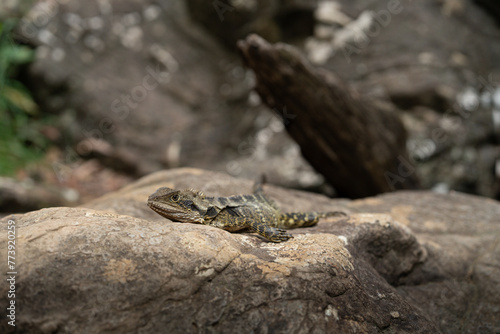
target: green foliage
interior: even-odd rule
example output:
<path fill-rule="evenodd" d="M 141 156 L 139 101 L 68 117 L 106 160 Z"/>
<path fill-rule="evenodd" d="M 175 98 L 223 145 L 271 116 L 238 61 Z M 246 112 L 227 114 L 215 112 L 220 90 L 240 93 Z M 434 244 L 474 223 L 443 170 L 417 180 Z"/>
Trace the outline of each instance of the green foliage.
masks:
<path fill-rule="evenodd" d="M 30 93 L 22 83 L 14 79 L 18 66 L 33 61 L 34 52 L 29 47 L 17 44 L 12 40 L 12 31 L 16 25 L 16 20 L 7 20 L 0 23 L 0 175 L 11 175 L 18 169 L 40 158 L 48 144 L 47 140 L 39 131 L 41 124 L 36 118 L 39 114 L 38 108 Z"/>

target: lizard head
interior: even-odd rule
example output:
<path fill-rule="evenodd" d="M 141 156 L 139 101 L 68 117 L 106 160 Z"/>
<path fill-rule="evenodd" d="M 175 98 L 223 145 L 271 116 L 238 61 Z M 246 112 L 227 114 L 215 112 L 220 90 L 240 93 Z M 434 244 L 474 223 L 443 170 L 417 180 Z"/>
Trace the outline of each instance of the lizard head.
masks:
<path fill-rule="evenodd" d="M 165 187 L 160 188 L 148 198 L 147 205 L 154 211 L 164 217 L 174 221 L 193 223 L 204 223 L 203 216 L 206 211 L 205 196 L 201 193 L 190 189 L 181 191 L 172 189 Z"/>

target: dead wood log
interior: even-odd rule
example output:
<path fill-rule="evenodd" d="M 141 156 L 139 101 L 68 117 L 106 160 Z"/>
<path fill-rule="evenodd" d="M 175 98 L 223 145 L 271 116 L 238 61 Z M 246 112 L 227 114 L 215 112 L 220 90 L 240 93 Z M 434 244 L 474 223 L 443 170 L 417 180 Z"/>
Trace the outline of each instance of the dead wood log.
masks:
<path fill-rule="evenodd" d="M 494 0 L 475 0 L 474 2 L 485 9 L 486 12 L 495 19 L 498 24 L 500 24 L 500 4 L 498 1 Z"/>
<path fill-rule="evenodd" d="M 391 110 L 387 110 L 359 97 L 337 77 L 333 73 L 314 68 L 297 50 L 289 45 L 279 43 L 272 45 L 256 35 L 251 35 L 244 40 L 238 42 L 238 47 L 246 65 L 255 72 L 257 83 L 255 89 L 265 103 L 282 117 L 287 131 L 300 146 L 304 157 L 332 184 L 341 196 L 356 198 L 369 196 L 397 189 L 410 189 L 418 187 L 418 180 L 414 168 L 407 159 L 406 144 L 406 132 L 400 118 Z"/>

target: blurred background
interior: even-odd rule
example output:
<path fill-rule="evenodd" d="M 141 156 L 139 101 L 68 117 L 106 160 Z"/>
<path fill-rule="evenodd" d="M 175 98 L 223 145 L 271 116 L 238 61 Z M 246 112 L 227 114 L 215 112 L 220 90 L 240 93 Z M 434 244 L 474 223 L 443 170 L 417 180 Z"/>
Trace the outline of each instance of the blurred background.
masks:
<path fill-rule="evenodd" d="M 236 177 L 256 179 L 265 173 L 269 183 L 336 196 L 335 189 L 303 159 L 299 146 L 288 136 L 280 118 L 262 103 L 259 95 L 252 90 L 255 84 L 254 74 L 243 66 L 235 42 L 254 32 L 271 42 L 284 42 L 297 47 L 312 64 L 334 72 L 362 96 L 387 103 L 398 112 L 408 132 L 407 151 L 424 188 L 444 193 L 454 190 L 500 200 L 500 7 L 495 1 L 449 0 L 340 0 L 336 1 L 290 0 L 247 1 L 231 0 L 91 0 L 87 1 L 65 0 L 2 0 L 0 7 L 0 213 L 24 212 L 50 206 L 77 205 L 119 188 L 149 173 L 163 169 L 187 166 L 225 172 Z"/>

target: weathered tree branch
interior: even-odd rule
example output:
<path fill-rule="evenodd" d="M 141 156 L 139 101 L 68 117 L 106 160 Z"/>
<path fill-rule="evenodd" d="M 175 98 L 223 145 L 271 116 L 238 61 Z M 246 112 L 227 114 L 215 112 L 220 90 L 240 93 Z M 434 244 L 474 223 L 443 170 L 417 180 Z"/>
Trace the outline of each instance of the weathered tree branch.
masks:
<path fill-rule="evenodd" d="M 272 45 L 256 35 L 251 35 L 237 44 L 247 66 L 255 72 L 257 80 L 256 90 L 267 105 L 281 115 L 288 132 L 300 146 L 304 156 L 336 189 L 340 195 L 355 198 L 368 196 L 397 189 L 417 188 L 418 182 L 414 169 L 408 161 L 406 150 L 406 132 L 401 121 L 394 112 L 380 108 L 358 96 L 332 73 L 312 67 L 306 59 L 293 47 L 280 43 Z"/>

